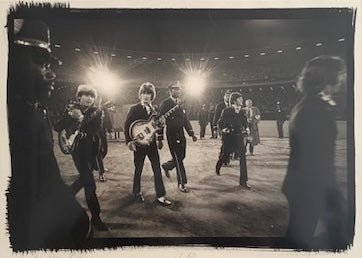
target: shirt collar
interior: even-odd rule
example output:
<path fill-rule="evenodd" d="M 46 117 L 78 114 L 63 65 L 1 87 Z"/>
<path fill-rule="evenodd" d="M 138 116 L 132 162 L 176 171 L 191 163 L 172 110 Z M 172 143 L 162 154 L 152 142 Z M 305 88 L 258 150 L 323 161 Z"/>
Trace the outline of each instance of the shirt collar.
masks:
<path fill-rule="evenodd" d="M 177 103 L 177 99 L 171 96 L 169 97 L 176 103 Z"/>
<path fill-rule="evenodd" d="M 145 107 L 151 107 L 152 105 L 152 103 L 148 103 L 146 104 L 145 102 L 141 101 L 141 105 Z"/>
<path fill-rule="evenodd" d="M 242 110 L 242 106 L 238 106 L 233 104 L 232 106 L 234 109 L 236 113 L 238 113 Z"/>

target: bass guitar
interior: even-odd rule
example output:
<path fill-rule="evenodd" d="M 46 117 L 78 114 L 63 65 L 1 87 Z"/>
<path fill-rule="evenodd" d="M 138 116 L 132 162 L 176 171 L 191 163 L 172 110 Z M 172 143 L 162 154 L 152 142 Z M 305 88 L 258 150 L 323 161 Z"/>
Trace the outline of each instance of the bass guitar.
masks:
<path fill-rule="evenodd" d="M 153 142 L 156 132 L 164 127 L 164 123 L 163 123 L 159 120 L 165 119 L 168 117 L 182 105 L 178 104 L 177 105 L 165 113 L 165 114 L 158 118 L 156 114 L 152 114 L 148 120 L 137 120 L 132 123 L 129 129 L 129 134 L 132 140 L 136 145 L 141 146 L 145 146 L 149 145 Z"/>
<path fill-rule="evenodd" d="M 82 130 L 83 127 L 99 115 L 102 111 L 110 108 L 115 106 L 113 102 L 111 101 L 106 101 L 102 106 L 102 107 L 96 110 L 88 117 L 80 123 L 77 122 L 77 125 L 59 131 L 58 136 L 58 141 L 60 148 L 62 152 L 63 153 L 67 155 L 73 153 L 73 152 L 76 148 L 80 139 L 86 136 L 86 135 Z"/>

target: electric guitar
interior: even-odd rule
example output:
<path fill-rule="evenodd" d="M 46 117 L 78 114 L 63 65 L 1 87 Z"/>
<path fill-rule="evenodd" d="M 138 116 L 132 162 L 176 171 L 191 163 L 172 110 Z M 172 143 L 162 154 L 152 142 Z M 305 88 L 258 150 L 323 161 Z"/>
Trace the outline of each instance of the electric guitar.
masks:
<path fill-rule="evenodd" d="M 130 137 L 135 144 L 139 146 L 145 146 L 149 145 L 153 142 L 155 133 L 164 127 L 164 124 L 160 122 L 161 117 L 162 118 L 166 119 L 168 117 L 182 105 L 178 104 L 168 111 L 162 116 L 158 119 L 156 113 L 153 113 L 148 120 L 137 120 L 132 123 L 129 129 L 129 133 Z"/>
<path fill-rule="evenodd" d="M 58 133 L 58 142 L 62 153 L 67 154 L 67 155 L 73 153 L 73 152 L 76 148 L 80 139 L 84 138 L 86 135 L 86 133 L 82 132 L 82 128 L 96 117 L 100 113 L 104 110 L 115 106 L 113 102 L 111 101 L 106 101 L 102 106 L 102 107 L 94 111 L 91 115 L 86 118 L 80 123 L 77 122 L 77 126 L 73 126 L 62 130 Z"/>

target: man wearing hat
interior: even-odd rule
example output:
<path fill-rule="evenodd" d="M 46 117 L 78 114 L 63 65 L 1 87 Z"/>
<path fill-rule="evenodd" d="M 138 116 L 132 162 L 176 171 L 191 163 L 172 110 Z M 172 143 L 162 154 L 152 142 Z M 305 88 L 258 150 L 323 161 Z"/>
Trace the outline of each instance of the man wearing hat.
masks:
<path fill-rule="evenodd" d="M 170 83 L 168 87 L 169 92 L 170 96 L 166 99 L 161 102 L 160 107 L 160 115 L 163 115 L 177 105 L 180 107 L 174 111 L 171 115 L 166 118 L 166 134 L 169 147 L 173 159 L 161 165 L 165 172 L 166 176 L 169 177 L 169 170 L 176 168 L 177 175 L 178 185 L 180 191 L 186 193 L 190 190 L 186 187 L 187 181 L 185 168 L 183 162 L 186 153 L 186 139 L 184 133 L 184 127 L 188 134 L 192 138 L 194 142 L 197 141 L 197 137 L 195 135 L 191 125 L 188 119 L 185 111 L 181 103 L 181 86 L 179 81 L 175 81 Z M 160 136 L 163 137 L 163 132 Z"/>
<path fill-rule="evenodd" d="M 10 50 L 8 88 L 8 118 L 12 171 L 7 195 L 8 207 L 8 224 L 11 246 L 16 251 L 52 248 L 75 248 L 83 245 L 89 229 L 89 221 L 88 216 L 64 184 L 61 177 L 59 169 L 53 150 L 53 137 L 48 114 L 47 105 L 54 83 L 55 75 L 50 67 L 51 63 L 59 63 L 58 59 L 51 55 L 49 27 L 41 21 L 16 19 L 8 23 L 9 34 L 14 40 L 9 42 Z"/>

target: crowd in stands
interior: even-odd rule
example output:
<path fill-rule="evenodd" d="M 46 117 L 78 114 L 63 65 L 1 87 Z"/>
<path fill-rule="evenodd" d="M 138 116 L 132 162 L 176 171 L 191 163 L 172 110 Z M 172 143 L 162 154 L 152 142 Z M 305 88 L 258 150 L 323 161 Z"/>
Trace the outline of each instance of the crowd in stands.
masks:
<path fill-rule="evenodd" d="M 198 98 L 185 95 L 185 105 L 191 119 L 197 119 L 201 104 L 216 104 L 222 100 L 223 93 L 227 88 L 236 91 L 241 91 L 245 100 L 250 98 L 263 114 L 273 113 L 275 109 L 275 103 L 279 100 L 288 113 L 300 97 L 295 85 L 294 85 L 298 75 L 305 62 L 316 55 L 327 54 L 338 55 L 345 59 L 343 48 L 339 46 L 324 48 L 311 47 L 308 49 L 304 48 L 299 51 L 285 51 L 281 53 L 265 51 L 265 55 L 252 55 L 246 59 L 242 54 L 231 59 L 226 56 L 222 57 L 218 61 L 211 57 L 202 62 L 194 62 L 203 67 L 212 67 L 208 73 L 206 89 Z M 186 61 L 177 60 L 173 61 L 146 59 L 121 60 L 114 64 L 121 71 L 120 75 L 125 82 L 116 95 L 112 96 L 117 105 L 121 106 L 138 102 L 136 90 L 142 82 L 149 81 L 155 84 L 157 92 L 156 104 L 168 96 L 166 87 L 169 82 L 176 80 L 183 80 L 186 76 L 184 68 L 188 66 Z M 80 82 L 68 83 L 62 83 L 62 79 L 66 73 L 63 67 L 59 74 L 57 85 L 61 85 L 52 97 L 51 108 L 54 114 L 59 114 L 74 93 L 74 89 Z"/>

